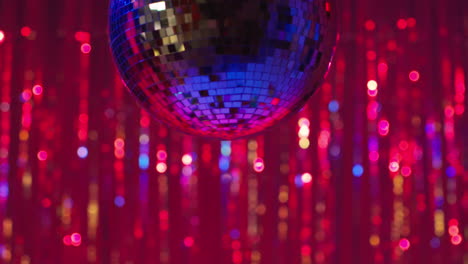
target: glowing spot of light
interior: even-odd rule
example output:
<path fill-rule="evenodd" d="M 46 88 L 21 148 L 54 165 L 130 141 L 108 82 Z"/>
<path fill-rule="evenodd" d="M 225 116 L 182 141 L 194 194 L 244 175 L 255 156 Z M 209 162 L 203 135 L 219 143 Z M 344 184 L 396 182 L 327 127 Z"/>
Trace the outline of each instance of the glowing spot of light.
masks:
<path fill-rule="evenodd" d="M 37 153 L 37 157 L 40 161 L 44 161 L 47 160 L 48 155 L 46 151 L 42 150 Z"/>
<path fill-rule="evenodd" d="M 448 223 L 450 227 L 451 226 L 455 226 L 453 225 L 458 226 L 459 225 L 459 221 L 457 219 L 453 218 L 454 219 L 450 219 Z"/>
<path fill-rule="evenodd" d="M 157 155 L 157 159 L 160 160 L 166 160 L 167 158 L 167 152 L 163 150 L 159 150 L 156 155 Z"/>
<path fill-rule="evenodd" d="M 402 166 L 401 172 L 404 177 L 409 177 L 411 175 L 412 171 L 410 167 L 408 166 L 404 166 L 403 168 Z"/>
<path fill-rule="evenodd" d="M 9 192 L 9 188 L 8 184 L 3 183 L 1 184 L 0 185 L 0 198 L 4 199 L 7 198 L 8 198 Z"/>
<path fill-rule="evenodd" d="M 27 37 L 30 36 L 30 35 L 32 32 L 31 28 L 26 26 L 24 27 L 22 27 L 20 31 L 20 32 L 23 37 Z"/>
<path fill-rule="evenodd" d="M 253 168 L 256 172 L 262 172 L 264 169 L 264 162 L 262 158 L 258 158 L 254 161 Z"/>
<path fill-rule="evenodd" d="M 452 178 L 456 176 L 457 172 L 455 168 L 451 166 L 448 166 L 446 170 L 446 173 L 448 177 Z"/>
<path fill-rule="evenodd" d="M 309 173 L 304 173 L 303 175 L 302 173 L 301 179 L 304 184 L 307 184 L 312 182 L 312 175 Z"/>
<path fill-rule="evenodd" d="M 377 90 L 378 86 L 377 82 L 374 80 L 369 80 L 367 84 L 367 88 L 372 91 L 373 91 Z"/>
<path fill-rule="evenodd" d="M 184 240 L 184 245 L 187 247 L 192 247 L 194 244 L 194 239 L 191 237 L 186 237 Z"/>
<path fill-rule="evenodd" d="M 88 32 L 79 31 L 75 33 L 75 39 L 80 42 L 86 42 L 90 41 L 90 33 Z"/>
<path fill-rule="evenodd" d="M 231 147 L 230 142 L 224 141 L 226 142 L 222 142 L 221 147 L 221 154 L 224 156 L 230 156 L 232 151 Z"/>
<path fill-rule="evenodd" d="M 230 161 L 228 157 L 227 157 L 224 156 L 219 159 L 219 166 L 220 170 L 225 171 L 227 171 L 228 170 L 230 165 Z"/>
<path fill-rule="evenodd" d="M 141 154 L 139 157 L 139 165 L 140 169 L 147 169 L 149 166 L 149 158 L 147 154 Z"/>
<path fill-rule="evenodd" d="M 461 244 L 462 240 L 461 234 L 460 236 L 459 234 L 454 236 L 451 239 L 451 243 L 456 246 Z"/>
<path fill-rule="evenodd" d="M 407 23 L 406 19 L 399 19 L 397 22 L 397 27 L 401 30 L 406 29 L 407 27 Z"/>
<path fill-rule="evenodd" d="M 299 129 L 298 136 L 301 138 L 307 138 L 309 136 L 310 132 L 310 130 L 308 126 L 301 126 L 300 131 Z"/>
<path fill-rule="evenodd" d="M 367 20 L 365 23 L 365 27 L 367 31 L 371 31 L 375 30 L 376 26 L 376 23 L 372 20 Z"/>
<path fill-rule="evenodd" d="M 67 246 L 70 246 L 72 242 L 71 241 L 71 236 L 69 235 L 67 235 L 63 237 L 63 244 Z"/>
<path fill-rule="evenodd" d="M 392 162 L 390 162 L 389 166 L 389 170 L 392 172 L 397 172 L 399 170 L 399 166 L 398 162 L 394 161 Z"/>
<path fill-rule="evenodd" d="M 92 46 L 88 43 L 83 43 L 81 46 L 81 52 L 84 54 L 89 54 L 91 52 L 92 48 Z"/>
<path fill-rule="evenodd" d="M 379 155 L 378 151 L 373 151 L 369 152 L 369 160 L 375 162 L 379 159 L 380 155 Z"/>
<path fill-rule="evenodd" d="M 140 134 L 139 140 L 140 144 L 141 144 L 145 145 L 149 143 L 149 136 L 146 134 L 142 134 L 141 136 Z"/>
<path fill-rule="evenodd" d="M 385 136 L 389 134 L 390 123 L 386 120 L 380 120 L 378 124 L 378 131 L 381 136 Z"/>
<path fill-rule="evenodd" d="M 309 139 L 305 138 L 301 138 L 299 141 L 299 145 L 301 149 L 305 149 L 309 148 L 310 144 L 310 143 Z"/>
<path fill-rule="evenodd" d="M 388 71 L 388 65 L 386 63 L 382 62 L 383 63 L 379 63 L 378 66 L 378 70 L 380 73 L 384 73 Z"/>
<path fill-rule="evenodd" d="M 305 126 L 309 127 L 310 125 L 310 120 L 306 118 L 301 118 L 300 120 L 299 118 L 298 125 L 300 127 Z"/>
<path fill-rule="evenodd" d="M 411 71 L 409 74 L 409 78 L 412 82 L 416 82 L 420 79 L 420 75 L 418 71 Z"/>
<path fill-rule="evenodd" d="M 362 165 L 360 164 L 355 164 L 352 169 L 352 172 L 355 177 L 361 177 L 363 175 L 364 171 L 364 169 Z"/>
<path fill-rule="evenodd" d="M 451 236 L 455 236 L 459 234 L 459 230 L 458 226 L 453 225 L 449 227 L 448 231 Z"/>
<path fill-rule="evenodd" d="M 125 198 L 119 195 L 115 197 L 114 202 L 115 205 L 120 208 L 124 206 L 125 204 Z"/>
<path fill-rule="evenodd" d="M 334 100 L 333 100 L 329 103 L 328 107 L 329 111 L 335 113 L 339 111 L 340 105 L 338 101 Z"/>
<path fill-rule="evenodd" d="M 439 248 L 440 246 L 440 239 L 436 237 L 435 237 L 431 239 L 430 244 L 432 248 Z"/>
<path fill-rule="evenodd" d="M 401 239 L 399 243 L 399 247 L 404 251 L 408 250 L 410 247 L 410 241 L 407 239 Z"/>
<path fill-rule="evenodd" d="M 35 85 L 32 89 L 33 94 L 36 95 L 41 95 L 43 91 L 43 87 L 40 85 Z"/>
<path fill-rule="evenodd" d="M 117 138 L 114 142 L 115 149 L 116 148 L 123 148 L 125 144 L 124 140 L 121 138 Z"/>
<path fill-rule="evenodd" d="M 149 4 L 149 6 L 150 10 L 157 11 L 162 11 L 166 10 L 166 3 L 163 1 L 158 2 Z"/>
<path fill-rule="evenodd" d="M 21 97 L 24 102 L 29 101 L 31 99 L 32 95 L 31 91 L 28 89 L 24 90 L 21 94 Z"/>
<path fill-rule="evenodd" d="M 81 245 L 82 239 L 81 235 L 78 233 L 74 233 L 70 236 L 71 240 L 71 244 L 76 247 Z"/>
<path fill-rule="evenodd" d="M 306 256 L 310 256 L 312 252 L 311 248 L 309 247 L 311 246 L 305 245 L 301 247 L 301 255 Z"/>
<path fill-rule="evenodd" d="M 183 155 L 182 159 L 182 163 L 187 166 L 192 164 L 193 160 L 192 156 L 190 154 L 186 154 L 184 155 Z"/>
<path fill-rule="evenodd" d="M 161 173 L 165 173 L 167 171 L 167 167 L 166 163 L 161 162 L 157 164 L 156 167 L 157 172 Z"/>
<path fill-rule="evenodd" d="M 88 155 L 88 149 L 86 147 L 82 146 L 77 149 L 77 153 L 78 157 L 80 157 L 82 159 L 86 158 Z"/>

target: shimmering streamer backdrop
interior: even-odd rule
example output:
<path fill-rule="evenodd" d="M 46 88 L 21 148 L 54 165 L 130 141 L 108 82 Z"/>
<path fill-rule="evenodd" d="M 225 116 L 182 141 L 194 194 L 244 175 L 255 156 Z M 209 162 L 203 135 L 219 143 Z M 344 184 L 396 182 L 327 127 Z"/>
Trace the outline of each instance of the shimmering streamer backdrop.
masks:
<path fill-rule="evenodd" d="M 161 263 L 182 264 L 257 263 L 261 264 L 294 263 L 438 263 L 449 264 L 468 263 L 468 176 L 466 92 L 468 61 L 468 5 L 465 0 L 386 0 L 339 0 L 333 7 L 339 11 L 341 37 L 332 69 L 325 84 L 301 112 L 277 129 L 256 137 L 231 142 L 200 139 L 178 133 L 158 124 L 139 108 L 123 87 L 112 63 L 107 40 L 107 1 L 16 0 L 0 2 L 0 263 Z"/>

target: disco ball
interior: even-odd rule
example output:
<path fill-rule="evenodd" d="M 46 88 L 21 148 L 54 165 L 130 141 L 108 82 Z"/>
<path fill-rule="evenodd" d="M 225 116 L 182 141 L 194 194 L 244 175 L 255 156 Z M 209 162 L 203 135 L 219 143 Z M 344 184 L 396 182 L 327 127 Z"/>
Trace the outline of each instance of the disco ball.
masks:
<path fill-rule="evenodd" d="M 253 134 L 273 125 L 286 116 L 302 108 L 324 78 L 330 63 L 336 39 L 333 7 L 329 0 L 298 0 L 294 1 L 270 0 L 111 0 L 110 9 L 110 43 L 113 56 L 125 84 L 144 108 L 156 118 L 187 133 L 223 139 L 232 139 Z"/>

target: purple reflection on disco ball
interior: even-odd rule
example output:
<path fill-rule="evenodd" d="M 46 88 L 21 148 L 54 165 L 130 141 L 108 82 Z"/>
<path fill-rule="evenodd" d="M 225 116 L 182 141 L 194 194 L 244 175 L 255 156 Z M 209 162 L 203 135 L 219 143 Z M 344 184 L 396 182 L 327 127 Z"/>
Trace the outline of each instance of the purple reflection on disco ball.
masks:
<path fill-rule="evenodd" d="M 158 1 L 140 0 L 112 0 L 110 7 L 110 38 L 113 55 L 122 77 L 127 86 L 144 108 L 159 120 L 190 134 L 226 139 L 233 139 L 261 131 L 302 107 L 317 88 L 327 72 L 335 45 L 336 33 L 331 2 L 324 0 L 303 0 L 293 1 L 271 0 L 175 0 Z"/>

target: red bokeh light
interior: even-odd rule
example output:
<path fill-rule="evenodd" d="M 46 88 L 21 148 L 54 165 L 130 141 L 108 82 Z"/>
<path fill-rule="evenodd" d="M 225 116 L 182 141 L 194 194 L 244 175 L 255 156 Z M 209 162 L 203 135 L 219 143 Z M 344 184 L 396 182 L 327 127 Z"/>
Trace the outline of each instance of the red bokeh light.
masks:
<path fill-rule="evenodd" d="M 451 226 L 457 226 L 459 225 L 459 221 L 457 219 L 453 218 L 454 219 L 450 219 L 448 223 L 450 227 Z"/>
<path fill-rule="evenodd" d="M 280 101 L 280 99 L 278 98 L 273 98 L 271 102 L 272 105 L 278 105 Z"/>
<path fill-rule="evenodd" d="M 407 239 L 401 239 L 399 243 L 399 247 L 404 251 L 408 250 L 410 247 L 410 241 Z"/>
<path fill-rule="evenodd" d="M 48 156 L 48 153 L 46 151 L 42 150 L 37 153 L 37 157 L 40 161 L 44 161 L 47 160 Z"/>
<path fill-rule="evenodd" d="M 301 255 L 304 256 L 310 256 L 312 252 L 311 247 L 307 245 L 305 245 L 301 247 Z"/>
<path fill-rule="evenodd" d="M 404 140 L 400 142 L 399 145 L 400 150 L 404 151 L 408 150 L 409 146 L 408 142 Z"/>
<path fill-rule="evenodd" d="M 163 161 L 167 159 L 167 152 L 163 150 L 159 150 L 156 155 L 158 160 L 163 160 Z"/>
<path fill-rule="evenodd" d="M 409 177 L 411 175 L 412 171 L 410 167 L 408 166 L 404 166 L 403 168 L 402 166 L 401 173 L 404 177 Z"/>
<path fill-rule="evenodd" d="M 194 244 L 194 239 L 191 237 L 186 237 L 184 240 L 184 245 L 187 247 L 192 247 Z"/>
<path fill-rule="evenodd" d="M 454 116 L 455 112 L 454 108 L 451 106 L 447 106 L 445 109 L 445 116 L 448 118 L 452 118 Z"/>
<path fill-rule="evenodd" d="M 455 236 L 459 234 L 459 230 L 458 226 L 454 225 L 450 226 L 449 225 L 448 232 L 451 236 Z"/>
<path fill-rule="evenodd" d="M 27 89 L 25 90 L 21 93 L 21 98 L 22 96 L 23 101 L 28 101 L 32 98 L 32 94 L 31 90 Z"/>
<path fill-rule="evenodd" d="M 71 237 L 70 235 L 67 235 L 63 237 L 63 244 L 66 246 L 70 246 L 72 244 Z"/>
<path fill-rule="evenodd" d="M 88 43 L 83 43 L 81 46 L 81 52 L 84 54 L 89 54 L 91 52 L 92 48 L 90 44 Z"/>
<path fill-rule="evenodd" d="M 78 247 L 76 246 L 80 246 L 82 242 L 82 238 L 80 234 L 78 233 L 73 233 L 70 237 L 71 239 L 71 243 L 72 245 Z"/>
<path fill-rule="evenodd" d="M 397 48 L 398 47 L 396 41 L 394 40 L 390 40 L 387 45 L 387 48 L 391 51 L 395 51 Z"/>
<path fill-rule="evenodd" d="M 90 33 L 86 32 L 85 32 L 80 31 L 75 33 L 75 39 L 78 41 L 83 43 L 91 41 L 90 40 Z"/>
<path fill-rule="evenodd" d="M 49 208 L 52 204 L 50 199 L 46 198 L 44 198 L 43 200 L 42 198 L 41 205 L 45 208 Z"/>
<path fill-rule="evenodd" d="M 379 73 L 386 73 L 388 70 L 388 65 L 385 63 L 383 62 L 378 64 L 378 69 Z"/>
<path fill-rule="evenodd" d="M 456 235 L 451 238 L 451 243 L 454 245 L 460 245 L 462 241 L 462 236 L 460 235 Z"/>
<path fill-rule="evenodd" d="M 414 70 L 413 72 L 412 70 L 409 74 L 409 78 L 412 82 L 416 82 L 420 79 L 420 75 L 419 72 Z"/>
<path fill-rule="evenodd" d="M 32 89 L 33 94 L 36 95 L 41 95 L 43 91 L 43 87 L 40 85 L 35 85 Z"/>
<path fill-rule="evenodd" d="M 416 26 L 416 19 L 414 18 L 408 18 L 407 21 L 407 26 L 411 28 Z"/>
<path fill-rule="evenodd" d="M 368 60 L 372 61 L 376 60 L 377 56 L 376 52 L 371 50 L 372 51 L 367 51 L 366 56 Z"/>
<path fill-rule="evenodd" d="M 149 117 L 147 116 L 143 116 L 140 120 L 140 124 L 141 126 L 147 128 L 145 127 L 149 127 L 151 121 Z"/>
<path fill-rule="evenodd" d="M 378 131 L 381 136 L 385 136 L 389 134 L 390 123 L 386 120 L 380 120 L 378 124 Z"/>
<path fill-rule="evenodd" d="M 26 27 L 22 27 L 20 31 L 20 32 L 23 37 L 27 37 L 31 35 L 32 31 L 30 27 L 24 26 Z"/>
<path fill-rule="evenodd" d="M 236 264 L 242 263 L 242 253 L 239 251 L 234 251 L 232 257 L 232 262 Z"/>
<path fill-rule="evenodd" d="M 375 162 L 376 160 L 377 162 L 380 156 L 378 152 L 379 151 L 373 151 L 369 152 L 369 160 Z"/>
<path fill-rule="evenodd" d="M 375 22 L 372 20 L 367 20 L 365 23 L 365 27 L 367 31 L 371 31 L 375 30 L 376 26 Z"/>
<path fill-rule="evenodd" d="M 114 144 L 115 148 L 116 148 L 120 149 L 124 147 L 125 143 L 123 139 L 119 138 L 118 138 L 114 141 Z"/>
<path fill-rule="evenodd" d="M 406 19 L 399 19 L 397 22 L 397 27 L 401 30 L 402 30 L 406 29 L 408 25 L 407 26 L 407 22 Z"/>
<path fill-rule="evenodd" d="M 256 172 L 262 172 L 264 169 L 264 163 L 262 158 L 258 158 L 254 161 L 253 168 Z"/>

